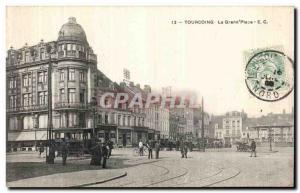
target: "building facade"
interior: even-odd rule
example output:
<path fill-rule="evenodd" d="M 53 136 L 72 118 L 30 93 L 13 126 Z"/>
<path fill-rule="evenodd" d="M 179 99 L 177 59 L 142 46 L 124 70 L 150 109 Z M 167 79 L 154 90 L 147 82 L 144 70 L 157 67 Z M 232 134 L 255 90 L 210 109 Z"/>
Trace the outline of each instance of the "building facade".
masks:
<path fill-rule="evenodd" d="M 284 112 L 277 114 L 270 113 L 265 116 L 254 118 L 249 118 L 245 121 L 242 137 L 244 141 L 248 141 L 250 139 L 255 139 L 257 143 L 261 144 L 265 144 L 270 142 L 280 145 L 294 145 L 294 113 L 285 113 L 285 110 L 282 111 Z"/>
<path fill-rule="evenodd" d="M 142 138 L 137 130 L 143 130 L 147 133 L 147 129 L 144 125 L 145 114 L 142 112 L 121 107 L 116 109 L 102 109 L 92 102 L 95 98 L 96 102 L 103 92 L 108 91 L 118 92 L 121 87 L 107 78 L 101 71 L 97 69 L 97 58 L 89 44 L 85 33 L 81 26 L 77 23 L 75 18 L 71 17 L 68 22 L 63 25 L 59 31 L 58 37 L 57 41 L 47 42 L 42 41 L 36 45 L 32 46 L 26 45 L 19 49 L 11 49 L 7 51 L 6 66 L 6 73 L 7 83 L 6 87 L 7 137 L 7 145 L 8 149 L 30 148 L 41 142 L 45 142 L 49 138 L 47 128 L 53 128 L 52 139 L 65 138 L 73 142 L 89 139 L 94 135 L 103 140 L 108 139 L 112 139 L 115 143 L 123 146 L 131 145 Z M 50 107 L 52 110 L 52 125 L 48 124 L 51 117 L 48 117 Z"/>

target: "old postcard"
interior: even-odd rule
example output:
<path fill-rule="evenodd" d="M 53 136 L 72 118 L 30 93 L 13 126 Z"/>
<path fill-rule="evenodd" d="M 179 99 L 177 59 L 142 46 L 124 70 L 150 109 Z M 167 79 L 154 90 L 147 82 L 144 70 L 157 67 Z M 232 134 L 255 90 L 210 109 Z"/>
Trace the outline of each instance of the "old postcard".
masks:
<path fill-rule="evenodd" d="M 295 187 L 295 150 L 294 89 L 295 11 L 293 7 L 199 7 L 195 6 L 119 7 L 102 6 L 90 7 L 53 7 L 7 6 L 6 11 L 6 183 L 8 187 L 103 188 L 182 188 L 195 187 L 199 188 L 234 187 Z"/>

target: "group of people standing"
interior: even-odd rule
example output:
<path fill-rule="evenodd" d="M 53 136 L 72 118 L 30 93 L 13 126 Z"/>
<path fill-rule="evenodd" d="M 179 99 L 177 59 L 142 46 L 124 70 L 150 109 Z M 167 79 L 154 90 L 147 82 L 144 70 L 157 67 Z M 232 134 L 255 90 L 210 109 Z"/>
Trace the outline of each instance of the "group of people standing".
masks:
<path fill-rule="evenodd" d="M 152 159 L 153 157 L 153 150 L 155 150 L 155 159 L 158 159 L 161 146 L 160 148 L 160 142 L 158 141 L 150 140 L 145 143 L 145 145 L 141 140 L 139 143 L 139 155 L 142 156 L 143 156 L 144 152 L 144 148 L 145 146 L 148 150 L 148 159 Z M 187 158 L 188 149 L 189 145 L 187 141 L 181 141 L 180 143 L 180 147 L 181 157 L 183 158 Z"/>
<path fill-rule="evenodd" d="M 158 159 L 159 157 L 160 146 L 160 142 L 158 141 L 150 140 L 145 143 L 145 145 L 141 140 L 139 143 L 139 155 L 142 156 L 143 156 L 144 151 L 144 147 L 146 147 L 148 150 L 148 159 L 152 159 L 153 157 L 153 150 L 155 150 L 155 159 Z"/>
<path fill-rule="evenodd" d="M 92 145 L 90 150 L 91 152 L 91 160 L 90 165 L 96 165 L 100 166 L 102 160 L 102 168 L 106 168 L 106 161 L 111 155 L 113 147 L 113 142 L 109 140 L 108 140 L 103 143 L 101 143 L 101 140 L 94 139 L 92 142 Z"/>
<path fill-rule="evenodd" d="M 102 168 L 106 168 L 106 160 L 109 159 L 112 153 L 113 146 L 113 142 L 109 140 L 107 140 L 103 143 L 101 143 L 101 140 L 97 139 L 92 139 L 91 144 L 89 150 L 91 157 L 90 165 L 95 165 L 100 166 L 102 160 Z M 69 156 L 69 143 L 65 140 L 67 139 L 62 138 L 59 144 L 55 144 L 55 148 L 52 148 L 51 147 L 52 151 L 57 151 L 61 153 L 62 161 L 62 165 L 66 165 L 68 154 Z M 45 151 L 44 147 L 41 143 L 39 149 L 39 155 L 41 158 L 41 154 Z M 57 153 L 54 153 L 54 157 L 55 155 Z"/>

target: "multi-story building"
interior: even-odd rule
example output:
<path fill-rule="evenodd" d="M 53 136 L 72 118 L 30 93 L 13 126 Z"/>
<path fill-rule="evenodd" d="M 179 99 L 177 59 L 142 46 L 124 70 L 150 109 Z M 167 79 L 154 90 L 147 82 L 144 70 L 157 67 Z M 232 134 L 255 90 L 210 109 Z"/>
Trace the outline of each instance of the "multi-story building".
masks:
<path fill-rule="evenodd" d="M 223 119 L 223 133 L 224 143 L 227 144 L 232 144 L 234 143 L 241 138 L 242 134 L 242 126 L 243 122 L 247 116 L 244 112 L 232 111 L 233 112 L 228 112 L 226 113 L 224 118 Z"/>
<path fill-rule="evenodd" d="M 240 140 L 242 136 L 243 128 L 243 122 L 246 120 L 247 116 L 244 112 L 232 111 L 233 112 L 228 112 L 224 115 L 218 116 L 212 116 L 211 118 L 210 129 L 214 130 L 214 138 L 221 140 L 226 145 L 231 145 Z"/>
<path fill-rule="evenodd" d="M 211 116 L 211 120 L 210 125 L 209 124 L 210 129 L 214 131 L 214 138 L 219 140 L 223 140 L 224 139 L 223 132 L 223 120 L 224 116 L 220 115 L 222 116 Z"/>
<path fill-rule="evenodd" d="M 255 139 L 259 143 L 266 143 L 273 142 L 276 144 L 294 144 L 294 113 L 285 113 L 285 110 L 283 110 L 283 113 L 275 114 L 270 112 L 268 115 L 255 118 L 250 118 L 246 119 L 244 123 L 243 128 L 242 138 L 246 141 L 250 139 Z"/>
<path fill-rule="evenodd" d="M 131 127 L 144 128 L 145 114 L 121 107 L 113 110 L 96 107 L 93 100 L 98 98 L 105 90 L 117 92 L 121 87 L 108 79 L 102 72 L 97 69 L 97 58 L 89 44 L 85 33 L 81 26 L 77 23 L 75 18 L 71 17 L 67 23 L 62 26 L 59 32 L 57 41 L 47 42 L 42 41 L 36 45 L 32 46 L 26 45 L 19 49 L 15 49 L 11 48 L 7 53 L 6 65 L 7 87 L 7 145 L 9 149 L 16 149 L 19 147 L 31 147 L 35 144 L 47 140 L 47 128 L 53 127 L 53 138 L 67 138 L 71 141 L 79 141 L 91 138 L 92 133 L 104 140 L 109 138 L 123 145 L 131 144 L 138 140 L 139 136 Z M 48 111 L 49 107 L 52 109 L 52 121 L 53 125 L 49 125 Z M 48 100 L 49 93 L 53 96 Z M 51 101 L 52 105 L 50 107 L 48 101 Z"/>

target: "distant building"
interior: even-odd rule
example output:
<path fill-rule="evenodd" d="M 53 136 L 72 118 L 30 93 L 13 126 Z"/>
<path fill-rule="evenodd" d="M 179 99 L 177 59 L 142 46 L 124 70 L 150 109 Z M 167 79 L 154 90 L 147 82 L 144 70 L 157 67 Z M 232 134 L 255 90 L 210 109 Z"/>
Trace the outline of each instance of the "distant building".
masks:
<path fill-rule="evenodd" d="M 244 112 L 232 111 L 233 112 L 228 112 L 226 113 L 224 118 L 223 119 L 223 133 L 224 143 L 227 144 L 232 144 L 239 140 L 241 138 L 242 134 L 242 128 L 243 122 L 246 118 L 247 116 Z"/>
<path fill-rule="evenodd" d="M 217 139 L 222 140 L 224 139 L 223 132 L 223 120 L 224 116 L 211 116 L 211 121 L 209 125 L 211 130 L 215 131 L 214 132 L 214 138 Z"/>
<path fill-rule="evenodd" d="M 268 143 L 271 138 L 272 143 L 273 142 L 279 144 L 293 144 L 294 142 L 294 114 L 292 113 L 286 113 L 284 109 L 282 114 L 277 114 L 269 113 L 268 115 L 259 117 L 257 118 L 247 118 L 243 126 L 244 128 L 242 136 L 244 140 L 251 139 L 255 139 L 257 142 L 262 143 Z"/>

